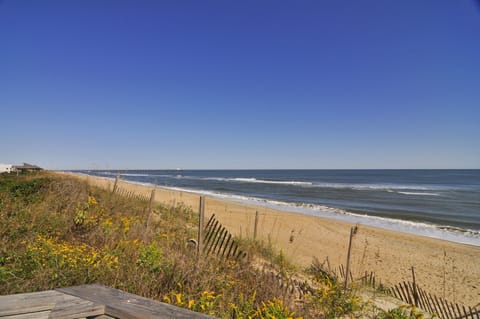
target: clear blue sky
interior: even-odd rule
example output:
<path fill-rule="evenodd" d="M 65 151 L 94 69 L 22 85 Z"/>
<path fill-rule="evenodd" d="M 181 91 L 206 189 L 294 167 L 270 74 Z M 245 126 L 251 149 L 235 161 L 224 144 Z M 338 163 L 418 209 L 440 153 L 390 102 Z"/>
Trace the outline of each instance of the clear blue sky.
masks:
<path fill-rule="evenodd" d="M 480 3 L 474 0 L 387 0 L 237 1 L 174 0 L 170 1 L 72 0 L 0 0 L 0 163 L 31 162 L 50 169 L 201 168 L 480 168 Z"/>

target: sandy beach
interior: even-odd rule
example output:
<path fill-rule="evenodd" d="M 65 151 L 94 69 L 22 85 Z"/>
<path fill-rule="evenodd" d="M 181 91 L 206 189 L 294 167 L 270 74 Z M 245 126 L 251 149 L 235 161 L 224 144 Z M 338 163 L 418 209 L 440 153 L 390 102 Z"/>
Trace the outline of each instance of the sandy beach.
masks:
<path fill-rule="evenodd" d="M 351 270 L 355 279 L 367 272 L 374 272 L 378 280 L 388 286 L 404 281 L 411 281 L 412 275 L 411 268 L 414 266 L 417 284 L 423 289 L 453 302 L 461 303 L 473 307 L 480 303 L 480 247 L 467 245 L 436 239 L 359 225 L 356 233 L 353 237 L 351 259 Z M 289 261 L 301 267 L 308 267 L 315 256 L 321 263 L 327 259 L 331 267 L 335 269 L 346 262 L 350 228 L 355 225 L 330 219 L 287 212 L 214 198 L 207 196 L 205 206 L 206 220 L 214 213 L 220 222 L 233 234 L 243 238 L 253 238 L 255 219 L 255 212 L 259 215 L 257 239 L 269 242 L 277 249 L 281 249 Z M 182 202 L 197 211 L 200 195 L 160 188 L 156 188 L 155 201 L 172 205 Z M 129 191 L 149 196 L 153 187 L 129 183 L 120 180 L 118 187 Z M 112 189 L 114 180 L 99 177 L 76 175 L 94 185 Z"/>

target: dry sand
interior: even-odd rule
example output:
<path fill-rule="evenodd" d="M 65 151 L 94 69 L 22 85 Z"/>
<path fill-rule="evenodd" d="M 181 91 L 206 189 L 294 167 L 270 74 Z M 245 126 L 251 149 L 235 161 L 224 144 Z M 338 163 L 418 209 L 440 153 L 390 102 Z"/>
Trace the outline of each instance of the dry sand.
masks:
<path fill-rule="evenodd" d="M 411 267 L 414 266 L 417 284 L 427 291 L 452 302 L 462 303 L 469 306 L 475 306 L 480 303 L 480 247 L 462 244 L 360 225 L 353 238 L 351 257 L 351 271 L 356 278 L 367 272 L 374 272 L 378 281 L 390 286 L 403 281 L 411 281 L 412 277 Z M 350 231 L 352 224 L 330 219 L 287 212 L 208 197 L 205 203 L 206 220 L 214 213 L 219 221 L 233 234 L 245 238 L 253 238 L 256 210 L 259 215 L 257 238 L 266 242 L 270 241 L 275 248 L 281 249 L 289 261 L 301 267 L 308 267 L 315 256 L 321 263 L 328 258 L 331 268 L 337 268 L 341 264 L 345 265 Z M 199 195 L 166 189 L 156 188 L 155 201 L 174 205 L 181 202 L 197 211 L 199 204 Z M 119 187 L 148 197 L 154 188 L 120 181 Z M 80 176 L 93 185 L 113 189 L 113 180 L 89 176 Z"/>

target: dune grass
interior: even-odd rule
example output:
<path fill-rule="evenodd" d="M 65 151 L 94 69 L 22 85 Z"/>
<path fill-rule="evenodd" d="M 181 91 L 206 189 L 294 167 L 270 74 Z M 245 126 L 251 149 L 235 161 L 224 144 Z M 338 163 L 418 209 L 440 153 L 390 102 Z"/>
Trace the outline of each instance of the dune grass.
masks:
<path fill-rule="evenodd" d="M 148 218 L 148 202 L 126 198 L 112 193 L 108 190 L 93 187 L 75 178 L 46 172 L 16 176 L 12 175 L 0 175 L 0 293 L 7 294 L 38 291 L 81 284 L 98 283 L 222 318 L 326 318 L 368 316 L 365 310 L 366 305 L 350 290 L 344 290 L 328 278 L 319 280 L 312 276 L 312 283 L 316 283 L 313 295 L 299 301 L 279 286 L 272 283 L 267 273 L 263 272 L 259 266 L 259 260 L 285 276 L 296 276 L 294 267 L 287 267 L 281 253 L 275 253 L 274 248 L 255 243 L 246 243 L 250 257 L 240 262 L 221 260 L 211 256 L 207 258 L 197 255 L 195 249 L 188 245 L 188 240 L 197 236 L 197 213 L 181 204 L 174 207 L 154 206 L 154 218 Z M 388 316 L 388 313 L 376 313 L 374 317 Z"/>

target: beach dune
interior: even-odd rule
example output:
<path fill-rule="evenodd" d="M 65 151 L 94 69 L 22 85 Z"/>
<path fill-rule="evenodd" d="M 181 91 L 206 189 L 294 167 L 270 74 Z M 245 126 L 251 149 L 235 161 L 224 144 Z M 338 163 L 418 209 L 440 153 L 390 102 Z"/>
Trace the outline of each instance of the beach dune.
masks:
<path fill-rule="evenodd" d="M 207 219 L 213 214 L 233 234 L 242 238 L 253 238 L 256 212 L 258 212 L 257 239 L 273 245 L 276 249 L 281 250 L 288 260 L 299 267 L 308 267 L 316 257 L 320 262 L 327 262 L 333 269 L 346 264 L 348 244 L 351 227 L 357 226 L 357 231 L 353 237 L 351 255 L 351 270 L 354 278 L 359 278 L 366 272 L 375 274 L 377 282 L 388 286 L 412 280 L 412 267 L 414 267 L 417 284 L 425 290 L 450 301 L 474 307 L 480 303 L 480 247 L 468 245 L 361 225 L 355 225 L 331 219 L 288 212 L 209 197 L 205 201 L 205 218 Z M 155 201 L 171 205 L 183 203 L 197 211 L 199 206 L 199 195 L 191 193 L 160 188 L 156 188 Z M 119 181 L 118 187 L 150 197 L 152 187 Z M 81 175 L 76 175 L 94 185 L 112 189 L 114 180 L 105 178 Z"/>

